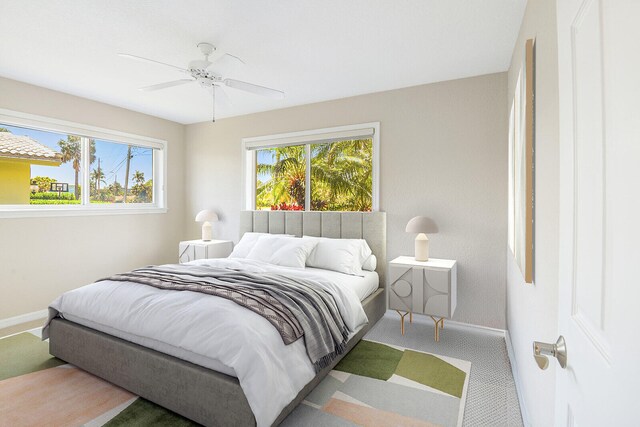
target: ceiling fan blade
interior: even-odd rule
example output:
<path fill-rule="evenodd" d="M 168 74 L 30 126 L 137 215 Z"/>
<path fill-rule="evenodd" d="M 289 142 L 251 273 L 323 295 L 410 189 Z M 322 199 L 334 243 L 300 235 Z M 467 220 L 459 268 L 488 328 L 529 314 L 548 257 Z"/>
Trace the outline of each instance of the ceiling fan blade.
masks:
<path fill-rule="evenodd" d="M 215 56 L 214 58 L 211 58 L 212 65 L 215 63 L 231 61 L 234 62 L 238 62 L 244 65 L 246 65 L 245 61 L 244 61 L 239 57 L 235 55 L 228 53 L 224 51 L 216 51 Z"/>
<path fill-rule="evenodd" d="M 152 63 L 172 68 L 173 69 L 183 72 L 188 72 L 186 69 L 169 64 L 146 58 L 130 54 L 122 53 L 118 53 L 119 56 L 144 62 Z"/>
<path fill-rule="evenodd" d="M 239 57 L 235 55 L 229 53 L 225 53 L 222 57 L 234 59 L 237 61 L 238 61 L 244 65 L 246 65 L 246 62 Z"/>
<path fill-rule="evenodd" d="M 210 59 L 211 63 L 207 66 L 207 70 L 211 71 L 217 74 L 231 74 L 235 72 L 235 71 L 239 71 L 239 67 L 246 66 L 246 63 L 240 58 L 234 55 L 223 52 L 220 54 L 218 56 L 216 51 L 216 56 Z"/>
<path fill-rule="evenodd" d="M 233 106 L 233 102 L 231 100 L 229 96 L 226 92 L 221 86 L 215 85 L 212 90 L 215 90 L 215 95 L 217 100 L 220 101 L 220 105 L 224 106 L 229 107 Z"/>
<path fill-rule="evenodd" d="M 241 81 L 232 79 L 226 79 L 222 82 L 227 86 L 236 89 L 248 92 L 267 97 L 274 99 L 283 99 L 285 96 L 284 92 L 278 90 L 265 87 Z"/>
<path fill-rule="evenodd" d="M 172 81 L 153 85 L 140 88 L 139 89 L 139 90 L 144 91 L 153 91 L 167 88 L 194 82 L 196 80 L 190 79 L 182 79 L 180 80 Z"/>

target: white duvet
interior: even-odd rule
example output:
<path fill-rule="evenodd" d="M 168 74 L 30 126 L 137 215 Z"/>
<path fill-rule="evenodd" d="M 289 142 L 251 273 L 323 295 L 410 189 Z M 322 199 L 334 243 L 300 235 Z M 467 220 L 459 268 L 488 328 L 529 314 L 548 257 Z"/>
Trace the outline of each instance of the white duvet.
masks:
<path fill-rule="evenodd" d="M 316 374 L 308 357 L 302 338 L 288 346 L 284 344 L 277 330 L 263 317 L 226 299 L 187 291 L 167 291 L 139 284 L 104 281 L 64 293 L 50 305 L 50 319 L 59 315 L 72 321 L 221 372 L 237 377 L 257 421 L 258 427 L 271 425 L 282 410 Z M 297 277 L 314 279 L 333 295 L 345 323 L 354 333 L 367 323 L 367 319 L 359 298 L 353 289 L 328 279 L 316 270 L 288 268 L 245 259 L 213 259 L 193 261 L 192 264 L 247 270 L 254 272 L 275 272 Z M 44 338 L 48 334 L 45 325 Z"/>

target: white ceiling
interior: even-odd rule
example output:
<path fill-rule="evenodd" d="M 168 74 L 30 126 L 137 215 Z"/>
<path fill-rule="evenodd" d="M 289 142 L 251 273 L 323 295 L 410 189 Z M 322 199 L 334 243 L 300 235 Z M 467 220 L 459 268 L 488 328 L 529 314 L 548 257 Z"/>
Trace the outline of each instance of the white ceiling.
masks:
<path fill-rule="evenodd" d="M 386 90 L 507 70 L 527 0 L 203 0 L 36 0 L 2 0 L 0 7 L 0 75 L 183 123 L 206 121 L 211 119 L 211 101 L 209 93 L 195 84 L 142 93 L 135 88 L 185 77 L 178 72 L 117 56 L 117 52 L 126 52 L 185 67 L 190 60 L 201 58 L 197 43 L 206 40 L 242 58 L 247 65 L 226 66 L 222 70 L 226 76 L 286 91 L 285 100 L 273 100 L 227 88 L 231 104 L 217 103 L 217 117 L 227 117 Z"/>

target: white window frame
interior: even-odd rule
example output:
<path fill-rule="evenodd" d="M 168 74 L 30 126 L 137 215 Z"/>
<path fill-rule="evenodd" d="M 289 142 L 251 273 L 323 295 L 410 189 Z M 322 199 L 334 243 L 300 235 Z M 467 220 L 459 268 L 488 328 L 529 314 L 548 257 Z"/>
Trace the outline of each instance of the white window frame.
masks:
<path fill-rule="evenodd" d="M 51 132 L 81 136 L 82 162 L 81 186 L 85 189 L 89 189 L 89 158 L 86 154 L 90 139 L 98 139 L 116 143 L 129 144 L 141 147 L 154 148 L 153 163 L 153 203 L 89 204 L 89 191 L 83 191 L 81 195 L 82 204 L 78 205 L 0 205 L 0 218 L 14 218 L 60 216 L 108 215 L 117 214 L 140 214 L 167 213 L 167 141 L 78 123 L 4 109 L 0 109 L 0 122 L 7 125 Z"/>
<path fill-rule="evenodd" d="M 342 140 L 361 137 L 371 138 L 373 146 L 372 165 L 372 211 L 379 211 L 379 177 L 380 127 L 380 121 L 359 124 L 342 126 L 279 134 L 245 138 L 242 139 L 242 165 L 243 169 L 242 198 L 242 209 L 249 210 L 255 210 L 256 192 L 256 149 L 293 145 L 306 145 L 306 151 L 307 170 L 310 170 L 310 144 Z M 305 179 L 305 211 L 310 211 L 311 192 L 310 175 L 307 173 Z"/>

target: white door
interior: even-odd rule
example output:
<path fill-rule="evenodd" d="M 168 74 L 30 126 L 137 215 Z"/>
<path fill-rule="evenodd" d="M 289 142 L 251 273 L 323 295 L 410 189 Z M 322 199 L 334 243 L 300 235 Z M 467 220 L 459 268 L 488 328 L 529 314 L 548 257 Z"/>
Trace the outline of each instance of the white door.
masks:
<path fill-rule="evenodd" d="M 556 426 L 640 426 L 640 107 L 640 0 L 557 0 L 559 67 L 560 141 L 560 262 L 559 303 L 559 332 L 566 338 L 568 365 L 565 370 L 557 369 Z"/>

